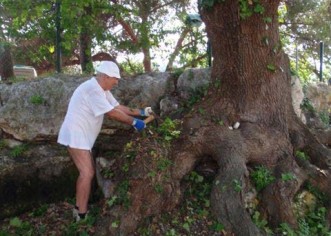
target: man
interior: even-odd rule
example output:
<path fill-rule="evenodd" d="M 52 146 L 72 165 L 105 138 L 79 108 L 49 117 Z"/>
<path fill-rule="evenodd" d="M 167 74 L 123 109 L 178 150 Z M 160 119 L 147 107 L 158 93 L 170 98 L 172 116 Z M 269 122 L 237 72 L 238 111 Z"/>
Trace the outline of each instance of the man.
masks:
<path fill-rule="evenodd" d="M 100 131 L 103 121 L 104 113 L 110 118 L 132 126 L 139 131 L 145 129 L 145 124 L 142 120 L 134 118 L 133 116 L 148 116 L 153 112 L 149 106 L 143 109 L 131 109 L 125 106 L 119 104 L 110 91 L 113 87 L 117 85 L 121 77 L 118 66 L 114 62 L 108 61 L 103 61 L 96 69 L 97 73 L 96 76 L 81 84 L 74 92 L 71 98 L 66 115 L 58 136 L 58 143 L 67 146 L 70 155 L 79 172 L 79 176 L 76 183 L 76 205 L 74 211 L 74 216 L 77 221 L 85 218 L 88 210 L 88 201 L 91 189 L 91 185 L 95 172 L 93 159 L 91 154 L 91 150 Z"/>

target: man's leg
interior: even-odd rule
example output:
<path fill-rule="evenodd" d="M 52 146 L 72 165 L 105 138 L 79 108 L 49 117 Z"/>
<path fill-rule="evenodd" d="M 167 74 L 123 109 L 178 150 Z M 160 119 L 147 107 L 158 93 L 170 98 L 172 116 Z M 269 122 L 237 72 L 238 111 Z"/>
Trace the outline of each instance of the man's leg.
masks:
<path fill-rule="evenodd" d="M 88 202 L 91 189 L 91 185 L 94 175 L 95 172 L 93 159 L 90 151 L 89 150 L 85 150 L 72 148 L 68 148 L 69 153 L 75 164 L 79 172 L 79 176 L 76 183 L 76 205 L 78 208 L 79 213 L 82 214 L 86 213 L 88 209 Z"/>

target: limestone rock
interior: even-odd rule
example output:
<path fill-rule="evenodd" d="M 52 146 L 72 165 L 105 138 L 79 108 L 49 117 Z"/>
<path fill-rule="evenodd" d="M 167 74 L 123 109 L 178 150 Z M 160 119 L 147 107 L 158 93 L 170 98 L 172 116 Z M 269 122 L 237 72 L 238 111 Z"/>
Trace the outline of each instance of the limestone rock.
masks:
<path fill-rule="evenodd" d="M 64 118 L 71 95 L 78 85 L 91 77 L 76 77 L 61 75 L 56 77 L 51 77 L 18 83 L 9 85 L 9 84 L 0 83 L 0 131 L 13 136 L 16 140 L 27 141 L 50 140 L 56 139 L 58 132 Z M 178 79 L 176 84 L 171 74 L 166 72 L 160 73 L 150 73 L 128 78 L 124 78 L 120 80 L 119 85 L 112 90 L 113 94 L 118 100 L 122 104 L 137 108 L 149 106 L 158 111 L 165 116 L 176 111 L 181 104 L 180 100 L 187 100 L 196 90 L 206 88 L 210 82 L 210 68 L 205 69 L 186 69 Z M 330 109 L 331 103 L 331 98 L 330 87 L 324 84 L 310 87 L 307 90 L 307 97 L 311 100 L 318 111 L 321 110 Z M 292 88 L 293 105 L 298 116 L 302 118 L 300 110 L 300 105 L 302 101 L 302 91 L 298 79 L 293 79 Z M 130 129 L 131 127 L 109 119 L 105 119 L 103 130 L 107 130 L 113 133 L 120 129 Z"/>
<path fill-rule="evenodd" d="M 71 95 L 78 85 L 91 77 L 69 77 L 62 76 L 61 78 L 57 77 L 52 77 L 12 84 L 0 84 L 0 129 L 18 140 L 25 141 L 47 140 L 56 138 L 60 127 L 63 121 Z M 148 106 L 157 107 L 160 98 L 171 90 L 171 77 L 169 73 L 158 73 L 156 74 L 148 74 L 126 79 L 121 79 L 118 87 L 114 88 L 112 91 L 121 104 L 128 105 L 134 107 L 141 107 Z M 104 126 L 108 128 L 130 128 L 129 126 L 105 119 Z"/>
<path fill-rule="evenodd" d="M 201 69 L 193 68 L 192 69 L 188 69 L 183 72 L 178 79 L 177 85 L 177 89 L 181 97 L 185 99 L 190 97 L 190 93 L 191 93 L 195 91 L 197 89 L 205 87 L 209 85 L 210 81 L 210 75 L 211 71 L 210 68 L 205 69 Z"/>
<path fill-rule="evenodd" d="M 67 153 L 65 149 L 59 146 L 45 145 L 30 145 L 21 156 L 19 155 L 14 158 L 1 151 L 0 156 L 0 204 L 1 208 L 0 215 L 0 219 L 14 215 L 19 214 L 36 206 L 42 202 L 53 202 L 65 199 L 67 197 L 74 196 L 75 188 L 75 184 L 78 173 Z"/>
<path fill-rule="evenodd" d="M 304 97 L 304 94 L 299 77 L 295 76 L 292 76 L 291 80 L 291 84 L 292 88 L 291 87 L 292 102 L 294 110 L 296 114 L 303 122 L 304 123 L 306 123 L 306 120 L 304 114 L 303 114 L 300 106 L 303 101 Z"/>
<path fill-rule="evenodd" d="M 56 136 L 65 114 L 70 97 L 76 87 L 87 78 L 57 78 L 51 77 L 42 79 L 23 82 L 10 85 L 4 84 L 0 84 L 0 95 L 1 99 L 0 110 L 0 128 L 6 133 L 11 135 L 18 140 L 42 140 L 52 136 Z"/>
<path fill-rule="evenodd" d="M 162 99 L 161 98 L 160 104 L 160 108 L 161 114 L 160 114 L 162 117 L 167 116 L 172 113 L 177 111 L 179 107 L 178 101 L 174 98 L 170 97 L 166 97 Z"/>
<path fill-rule="evenodd" d="M 318 112 L 328 111 L 330 114 L 331 110 L 331 86 L 323 83 L 318 83 L 316 84 L 311 84 L 307 87 L 306 96 L 312 103 L 313 106 L 316 110 Z"/>

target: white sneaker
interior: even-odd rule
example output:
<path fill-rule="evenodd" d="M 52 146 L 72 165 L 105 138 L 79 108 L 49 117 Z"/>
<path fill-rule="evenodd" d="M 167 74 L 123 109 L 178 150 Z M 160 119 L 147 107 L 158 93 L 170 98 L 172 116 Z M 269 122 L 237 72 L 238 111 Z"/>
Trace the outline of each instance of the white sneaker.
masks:
<path fill-rule="evenodd" d="M 73 217 L 76 222 L 78 222 L 80 219 L 79 212 L 77 208 L 75 207 L 72 212 L 73 213 Z"/>
<path fill-rule="evenodd" d="M 88 213 L 89 212 L 85 213 L 84 217 L 82 217 L 80 216 L 78 208 L 75 207 L 73 210 L 73 217 L 76 222 L 78 222 L 87 218 L 88 214 Z"/>

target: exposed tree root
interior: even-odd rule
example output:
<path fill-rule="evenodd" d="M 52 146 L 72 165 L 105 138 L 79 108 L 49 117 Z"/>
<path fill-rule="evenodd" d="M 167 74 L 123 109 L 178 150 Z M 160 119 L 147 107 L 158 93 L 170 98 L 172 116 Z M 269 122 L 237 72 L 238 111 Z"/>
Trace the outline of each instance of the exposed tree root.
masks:
<path fill-rule="evenodd" d="M 114 209 L 110 222 L 109 231 L 111 235 L 130 235 L 144 218 L 170 211 L 176 207 L 182 199 L 181 186 L 182 179 L 199 165 L 208 159 L 213 159 L 217 165 L 218 170 L 212 188 L 211 198 L 212 212 L 216 219 L 225 226 L 226 231 L 235 235 L 265 235 L 266 233 L 255 225 L 249 212 L 245 207 L 245 196 L 252 188 L 253 184 L 251 180 L 249 170 L 258 166 L 263 166 L 269 169 L 276 179 L 258 194 L 259 202 L 257 209 L 268 222 L 268 226 L 275 230 L 282 223 L 286 223 L 294 228 L 298 228 L 298 224 L 294 209 L 294 199 L 306 182 L 310 183 L 331 198 L 331 175 L 329 167 L 330 151 L 315 138 L 304 125 L 297 123 L 291 126 L 289 135 L 276 129 L 267 129 L 256 124 L 243 122 L 238 130 L 231 130 L 224 126 L 208 123 L 207 125 L 200 125 L 194 132 L 186 133 L 170 147 L 153 146 L 155 142 L 150 143 L 148 149 L 144 150 L 146 155 L 152 149 L 168 149 L 163 151 L 164 157 L 171 159 L 171 166 L 159 172 L 151 177 L 151 170 L 156 169 L 160 159 L 154 159 L 150 156 L 143 156 L 136 161 L 130 173 L 130 193 L 131 205 L 126 209 L 122 207 Z M 306 160 L 294 156 L 297 150 L 307 152 L 310 158 Z M 327 205 L 328 211 L 328 219 L 330 224 L 330 206 Z M 113 222 L 119 222 L 118 227 L 113 227 Z M 157 187 L 163 188 L 158 192 Z M 200 120 L 195 122 L 206 123 Z"/>
<path fill-rule="evenodd" d="M 331 129 L 327 129 L 329 130 L 312 130 L 313 133 L 318 140 L 323 144 L 327 146 L 331 147 Z"/>

